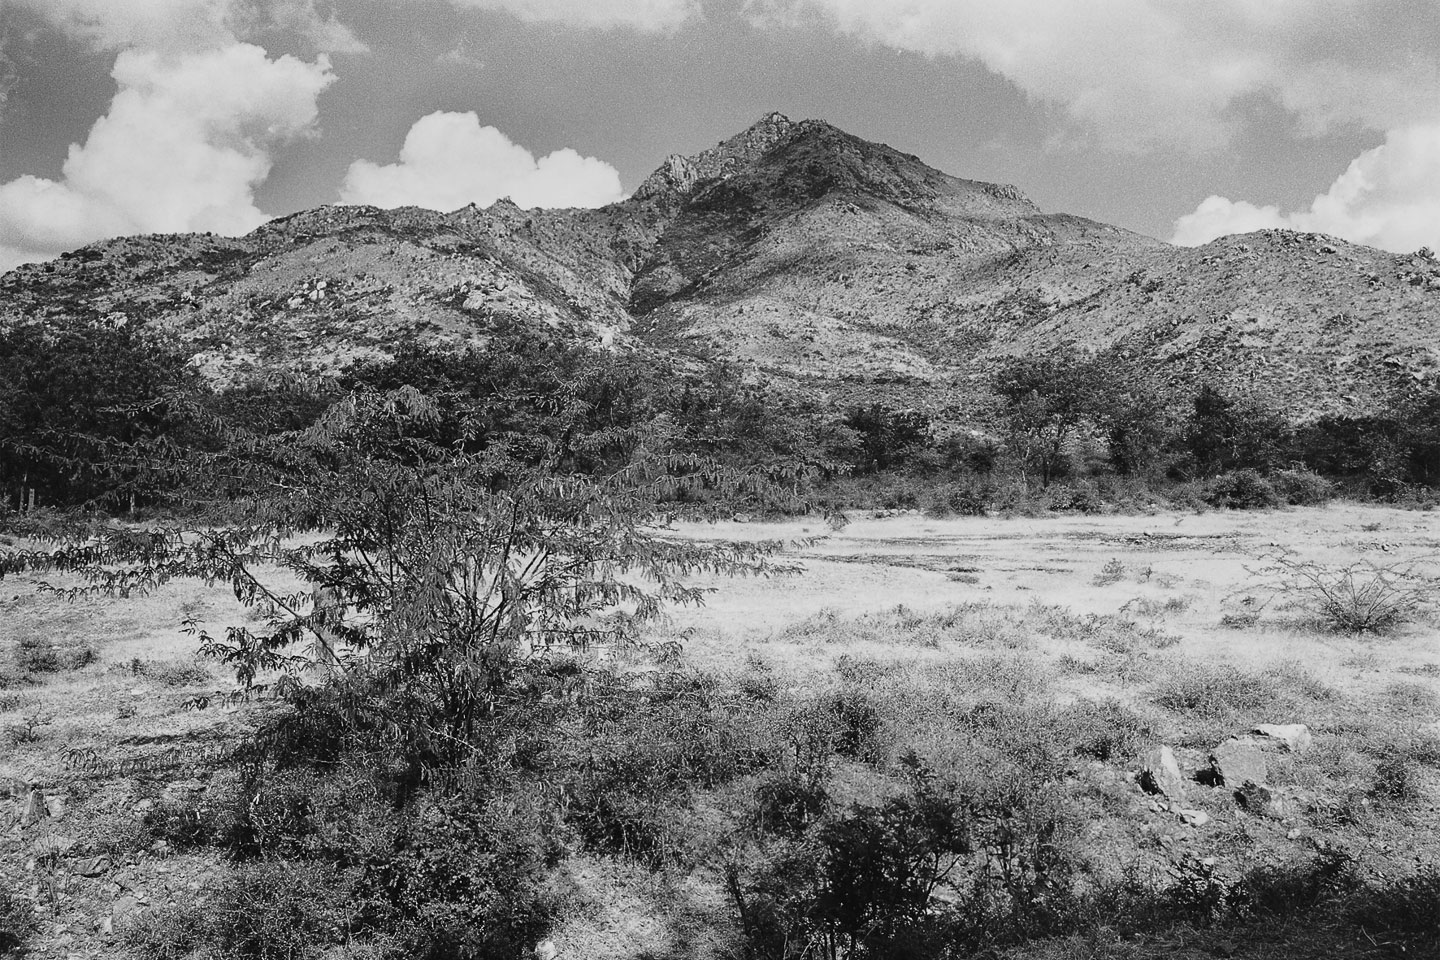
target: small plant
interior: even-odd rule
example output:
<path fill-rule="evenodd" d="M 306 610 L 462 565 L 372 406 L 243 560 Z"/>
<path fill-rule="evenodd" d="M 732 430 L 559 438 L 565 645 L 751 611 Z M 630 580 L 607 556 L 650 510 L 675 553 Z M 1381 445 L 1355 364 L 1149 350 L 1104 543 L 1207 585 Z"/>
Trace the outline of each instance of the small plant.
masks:
<path fill-rule="evenodd" d="M 15 662 L 18 669 L 25 673 L 53 673 L 61 670 L 62 662 L 60 653 L 52 643 L 40 637 L 32 635 L 20 638 L 15 649 Z"/>
<path fill-rule="evenodd" d="M 41 728 L 49 725 L 54 721 L 52 716 L 35 714 L 22 718 L 20 723 L 7 726 L 6 735 L 11 742 L 16 744 L 25 743 L 32 743 L 41 739 L 42 735 Z"/>
<path fill-rule="evenodd" d="M 1325 625 L 1340 632 L 1354 634 L 1386 632 L 1414 618 L 1433 587 L 1434 578 L 1422 576 L 1421 570 L 1428 557 L 1379 566 L 1367 560 L 1334 567 L 1310 561 L 1302 561 L 1285 554 L 1272 555 L 1264 566 L 1250 572 L 1261 577 L 1272 594 L 1310 609 Z"/>
<path fill-rule="evenodd" d="M 1378 800 L 1402 806 L 1423 796 L 1423 781 L 1419 764 L 1411 757 L 1402 753 L 1384 756 L 1378 761 L 1370 792 Z"/>
<path fill-rule="evenodd" d="M 1125 564 L 1117 558 L 1111 558 L 1091 581 L 1094 586 L 1104 586 L 1113 584 L 1118 582 L 1124 577 L 1126 570 Z"/>

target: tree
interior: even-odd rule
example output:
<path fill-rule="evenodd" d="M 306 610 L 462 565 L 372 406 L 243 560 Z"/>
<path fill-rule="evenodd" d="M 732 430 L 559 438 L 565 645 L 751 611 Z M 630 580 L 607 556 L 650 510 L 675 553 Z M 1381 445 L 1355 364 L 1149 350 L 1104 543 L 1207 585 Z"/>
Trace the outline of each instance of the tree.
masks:
<path fill-rule="evenodd" d="M 198 377 L 180 354 L 138 326 L 97 321 L 60 326 L 35 322 L 17 323 L 0 333 L 0 487 L 7 502 L 27 507 L 32 496 L 42 505 L 67 506 L 98 499 L 122 502 L 153 493 L 167 481 L 141 451 L 146 444 L 172 438 L 183 428 L 183 411 L 199 392 Z"/>
<path fill-rule="evenodd" d="M 1039 472 L 1042 485 L 1047 486 L 1065 470 L 1065 446 L 1081 433 L 1086 423 L 1094 423 L 1098 402 L 1098 369 L 1094 362 L 1063 352 L 1013 359 L 999 370 L 993 381 L 993 388 L 1004 404 L 1002 411 L 1007 444 L 1025 470 Z"/>
<path fill-rule="evenodd" d="M 665 506 L 681 488 L 702 485 L 724 497 L 762 489 L 764 481 L 695 457 L 646 453 L 644 436 L 637 432 L 635 461 L 601 476 L 556 471 L 571 450 L 555 445 L 541 464 L 518 459 L 498 440 L 475 452 L 441 445 L 426 437 L 438 414 L 432 402 L 411 388 L 390 392 L 358 391 L 333 407 L 316 425 L 289 435 L 235 437 L 229 449 L 195 464 L 191 503 L 208 497 L 211 509 L 204 523 L 164 525 L 142 530 L 107 523 L 62 531 L 58 547 L 0 554 L 0 577 L 22 571 L 74 571 L 89 577 L 92 591 L 122 594 L 143 591 L 180 576 L 225 583 L 263 619 L 264 627 L 231 626 L 223 637 L 199 636 L 202 650 L 232 667 L 248 691 L 277 695 L 298 708 L 282 720 L 303 737 L 379 745 L 418 783 L 426 770 L 464 764 L 481 746 L 474 737 L 517 667 L 533 652 L 635 641 L 641 625 L 658 617 L 667 604 L 699 603 L 703 593 L 683 580 L 693 572 L 766 573 L 785 568 L 769 561 L 766 543 L 704 544 L 664 534 Z M 287 592 L 274 586 L 277 567 L 304 585 Z M 581 451 L 590 440 L 576 435 L 570 443 Z M 325 716 L 324 733 L 312 727 L 317 714 Z"/>
<path fill-rule="evenodd" d="M 1231 400 L 1206 383 L 1195 397 L 1192 411 L 1183 433 L 1185 443 L 1203 474 L 1212 474 L 1239 468 L 1269 470 L 1283 462 L 1288 444 L 1289 428 L 1279 417 L 1257 406 Z"/>

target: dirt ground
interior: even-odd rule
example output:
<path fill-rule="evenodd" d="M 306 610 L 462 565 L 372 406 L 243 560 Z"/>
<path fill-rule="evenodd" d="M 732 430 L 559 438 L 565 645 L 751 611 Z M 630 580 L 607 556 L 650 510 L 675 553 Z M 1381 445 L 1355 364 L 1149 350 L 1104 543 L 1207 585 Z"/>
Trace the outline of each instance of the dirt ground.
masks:
<path fill-rule="evenodd" d="M 1281 552 L 1333 567 L 1363 561 L 1383 566 L 1415 561 L 1416 572 L 1440 577 L 1440 515 L 1339 503 L 1324 507 L 1260 512 L 1221 511 L 1130 516 L 932 519 L 913 513 L 854 520 L 838 531 L 821 522 L 682 524 L 677 531 L 688 537 L 783 541 L 779 558 L 803 565 L 803 574 L 765 579 L 715 579 L 705 606 L 675 612 L 672 624 L 696 666 L 735 665 L 751 653 L 781 655 L 783 629 L 828 610 L 847 617 L 902 606 L 921 613 L 974 602 L 1010 608 L 1054 604 L 1077 614 L 1117 614 L 1158 622 L 1179 640 L 1175 653 L 1257 669 L 1276 662 L 1301 663 L 1320 680 L 1346 691 L 1376 689 L 1405 674 L 1440 689 L 1440 626 L 1424 618 L 1384 637 L 1344 635 L 1325 630 L 1264 590 L 1266 558 Z M 1222 625 L 1224 616 L 1263 607 L 1257 624 L 1238 627 Z"/>
<path fill-rule="evenodd" d="M 841 656 L 920 662 L 1012 650 L 1017 668 L 1044 671 L 1057 697 L 1114 699 L 1145 712 L 1166 665 L 1194 661 L 1305 676 L 1355 702 L 1404 703 L 1406 724 L 1440 733 L 1440 630 L 1433 605 L 1385 635 L 1345 635 L 1318 623 L 1303 598 L 1267 590 L 1266 558 L 1280 553 L 1333 567 L 1364 561 L 1380 566 L 1403 564 L 1432 580 L 1440 574 L 1440 515 L 1336 503 L 1325 507 L 1266 512 L 1161 513 L 1136 516 L 930 519 L 916 514 L 855 516 L 840 530 L 817 518 L 780 523 L 681 524 L 674 532 L 695 539 L 780 540 L 779 559 L 799 564 L 804 572 L 764 579 L 715 579 L 705 606 L 676 611 L 654 639 L 680 639 L 687 667 L 734 672 L 759 658 L 801 683 L 825 681 Z M 219 632 L 246 613 L 223 589 L 177 582 L 148 597 L 65 599 L 23 579 L 0 582 L 0 669 L 9 669 L 26 638 L 50 641 L 59 652 L 93 650 L 30 684 L 0 690 L 0 873 L 39 906 L 38 956 L 127 956 L 116 934 L 132 915 L 199 890 L 220 864 L 145 843 L 140 823 L 149 805 L 178 791 L 203 791 L 206 783 L 170 753 L 176 744 L 230 743 L 251 726 L 250 707 L 193 708 L 196 700 L 233 688 L 218 666 L 195 661 L 194 627 Z M 1141 669 L 1092 669 L 1097 647 L 1071 630 L 1033 630 L 1040 621 L 1117 615 L 1154 629 L 1155 649 L 1139 651 Z M 918 617 L 957 608 L 967 611 L 956 634 L 896 645 L 894 629 L 863 629 L 867 616 Z M 655 939 L 598 930 L 585 935 L 601 956 L 626 956 L 626 945 L 659 950 Z M 1253 721 L 1314 723 L 1315 718 L 1275 715 Z M 628 929 L 646 918 L 629 914 L 614 921 Z M 986 631 L 984 643 L 963 632 Z"/>

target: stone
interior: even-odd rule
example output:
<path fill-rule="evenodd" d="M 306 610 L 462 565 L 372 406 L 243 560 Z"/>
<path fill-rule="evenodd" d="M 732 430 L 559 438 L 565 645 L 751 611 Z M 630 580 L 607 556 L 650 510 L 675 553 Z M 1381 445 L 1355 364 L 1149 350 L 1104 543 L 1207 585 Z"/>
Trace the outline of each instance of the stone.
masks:
<path fill-rule="evenodd" d="M 1198 827 L 1206 825 L 1211 819 L 1208 814 L 1201 810 L 1185 808 L 1177 811 L 1182 821 L 1192 826 Z"/>
<path fill-rule="evenodd" d="M 56 796 L 50 796 L 45 799 L 46 812 L 53 819 L 60 819 L 64 817 L 66 812 L 66 803 L 63 797 Z"/>
<path fill-rule="evenodd" d="M 1268 766 L 1264 750 L 1257 744 L 1248 740 L 1232 737 L 1218 745 L 1210 756 L 1211 770 L 1218 785 L 1239 786 L 1247 781 L 1263 785 L 1268 778 Z"/>
<path fill-rule="evenodd" d="M 1238 804 L 1250 813 L 1275 819 L 1283 819 L 1288 811 L 1285 800 L 1269 788 L 1253 781 L 1246 781 L 1235 790 L 1235 798 Z"/>
<path fill-rule="evenodd" d="M 48 811 L 43 792 L 36 788 L 32 788 L 27 795 L 25 803 L 22 809 L 21 818 L 22 825 L 27 826 L 34 824 L 48 815 Z"/>
<path fill-rule="evenodd" d="M 533 953 L 536 960 L 555 960 L 558 954 L 558 950 L 553 940 L 546 939 L 537 943 L 534 949 Z"/>
<path fill-rule="evenodd" d="M 1148 792 L 1161 794 L 1173 798 L 1184 795 L 1184 779 L 1171 747 L 1163 745 L 1145 752 L 1141 762 L 1140 786 Z"/>
<path fill-rule="evenodd" d="M 97 877 L 103 875 L 111 868 L 111 861 L 102 855 L 79 860 L 75 865 L 75 873 L 83 877 Z"/>
<path fill-rule="evenodd" d="M 136 911 L 139 907 L 139 901 L 133 896 L 127 895 L 119 898 L 112 905 L 110 916 L 115 920 L 122 920 Z"/>
<path fill-rule="evenodd" d="M 1306 724 L 1295 724 L 1261 724 L 1253 729 L 1252 735 L 1271 742 L 1285 752 L 1302 753 L 1312 745 L 1312 737 Z"/>

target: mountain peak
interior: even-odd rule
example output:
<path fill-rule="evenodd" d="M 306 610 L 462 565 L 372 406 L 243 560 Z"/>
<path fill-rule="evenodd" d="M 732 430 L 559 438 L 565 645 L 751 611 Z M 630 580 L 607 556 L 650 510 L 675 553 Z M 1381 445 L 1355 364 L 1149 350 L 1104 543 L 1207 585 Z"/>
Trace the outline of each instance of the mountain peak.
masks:
<path fill-rule="evenodd" d="M 775 144 L 785 139 L 799 126 L 779 111 L 771 111 L 741 132 L 694 156 L 670 155 L 637 189 L 634 196 L 639 199 L 666 196 L 686 196 L 702 184 L 725 179 L 754 162 Z"/>

